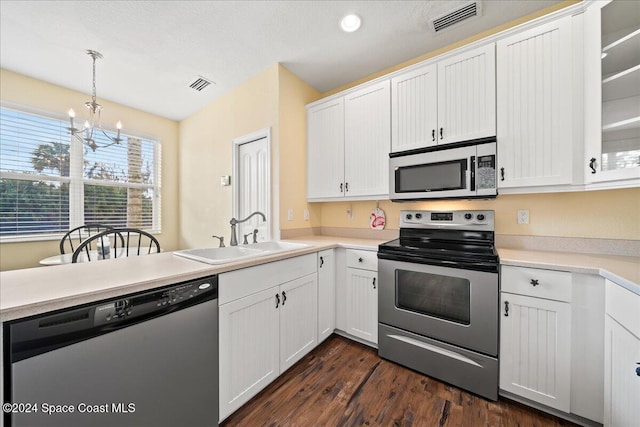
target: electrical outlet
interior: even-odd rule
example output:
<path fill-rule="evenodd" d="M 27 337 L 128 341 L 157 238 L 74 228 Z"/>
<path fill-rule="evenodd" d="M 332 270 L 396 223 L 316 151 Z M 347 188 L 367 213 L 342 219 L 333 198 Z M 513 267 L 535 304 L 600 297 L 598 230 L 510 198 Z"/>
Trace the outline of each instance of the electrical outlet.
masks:
<path fill-rule="evenodd" d="M 517 223 L 520 224 L 529 224 L 529 210 L 518 210 L 517 213 Z"/>
<path fill-rule="evenodd" d="M 310 214 L 308 209 L 305 209 L 304 212 L 304 220 L 308 221 L 310 218 Z"/>
<path fill-rule="evenodd" d="M 291 221 L 292 221 L 294 216 L 294 212 L 293 209 L 288 209 L 288 220 Z"/>

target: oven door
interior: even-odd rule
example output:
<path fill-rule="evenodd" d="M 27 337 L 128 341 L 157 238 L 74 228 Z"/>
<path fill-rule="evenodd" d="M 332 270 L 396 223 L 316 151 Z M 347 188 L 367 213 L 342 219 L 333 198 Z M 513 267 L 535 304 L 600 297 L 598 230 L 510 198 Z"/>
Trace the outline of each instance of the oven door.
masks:
<path fill-rule="evenodd" d="M 498 274 L 494 273 L 382 259 L 378 260 L 379 279 L 379 322 L 427 337 L 493 356 L 498 355 L 498 337 L 499 287 Z"/>

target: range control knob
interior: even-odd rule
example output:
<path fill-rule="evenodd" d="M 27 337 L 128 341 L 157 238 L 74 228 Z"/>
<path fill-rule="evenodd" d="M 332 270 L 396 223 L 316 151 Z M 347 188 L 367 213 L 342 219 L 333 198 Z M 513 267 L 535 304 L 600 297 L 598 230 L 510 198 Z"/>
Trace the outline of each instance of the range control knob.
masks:
<path fill-rule="evenodd" d="M 413 216 L 411 215 L 413 214 L 406 214 L 406 218 L 407 220 L 411 220 Z"/>
<path fill-rule="evenodd" d="M 478 219 L 476 220 L 483 221 L 485 219 L 485 215 L 482 214 L 478 214 L 476 218 Z"/>
<path fill-rule="evenodd" d="M 470 213 L 466 213 L 464 216 L 465 219 L 467 220 L 471 220 L 472 218 L 472 214 Z"/>
<path fill-rule="evenodd" d="M 422 218 L 422 214 L 420 213 L 416 213 L 415 215 L 416 219 L 420 219 Z"/>

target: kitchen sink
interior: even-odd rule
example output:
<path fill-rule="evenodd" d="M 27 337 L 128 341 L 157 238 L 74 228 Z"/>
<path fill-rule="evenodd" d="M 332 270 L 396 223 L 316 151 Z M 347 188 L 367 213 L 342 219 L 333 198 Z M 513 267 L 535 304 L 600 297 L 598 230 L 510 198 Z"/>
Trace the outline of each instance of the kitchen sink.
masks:
<path fill-rule="evenodd" d="M 302 249 L 312 246 L 311 245 L 302 243 L 298 243 L 279 241 L 265 241 L 245 246 L 254 249 L 265 250 L 272 253 Z"/>
<path fill-rule="evenodd" d="M 210 264 L 221 264 L 278 253 L 306 248 L 312 246 L 308 244 L 286 242 L 280 241 L 267 241 L 254 244 L 237 246 L 210 248 L 206 248 L 183 250 L 174 252 L 175 255 L 194 260 Z"/>

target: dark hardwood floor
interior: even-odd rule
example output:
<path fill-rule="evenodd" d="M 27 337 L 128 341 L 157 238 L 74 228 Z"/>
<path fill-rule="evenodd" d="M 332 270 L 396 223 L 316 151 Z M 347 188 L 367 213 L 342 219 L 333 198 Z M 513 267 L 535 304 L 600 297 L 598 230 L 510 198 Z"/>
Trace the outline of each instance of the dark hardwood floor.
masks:
<path fill-rule="evenodd" d="M 501 398 L 497 403 L 489 401 L 385 360 L 378 357 L 376 350 L 334 334 L 226 420 L 222 426 L 396 426 L 570 426 L 574 424 L 509 400 Z"/>

